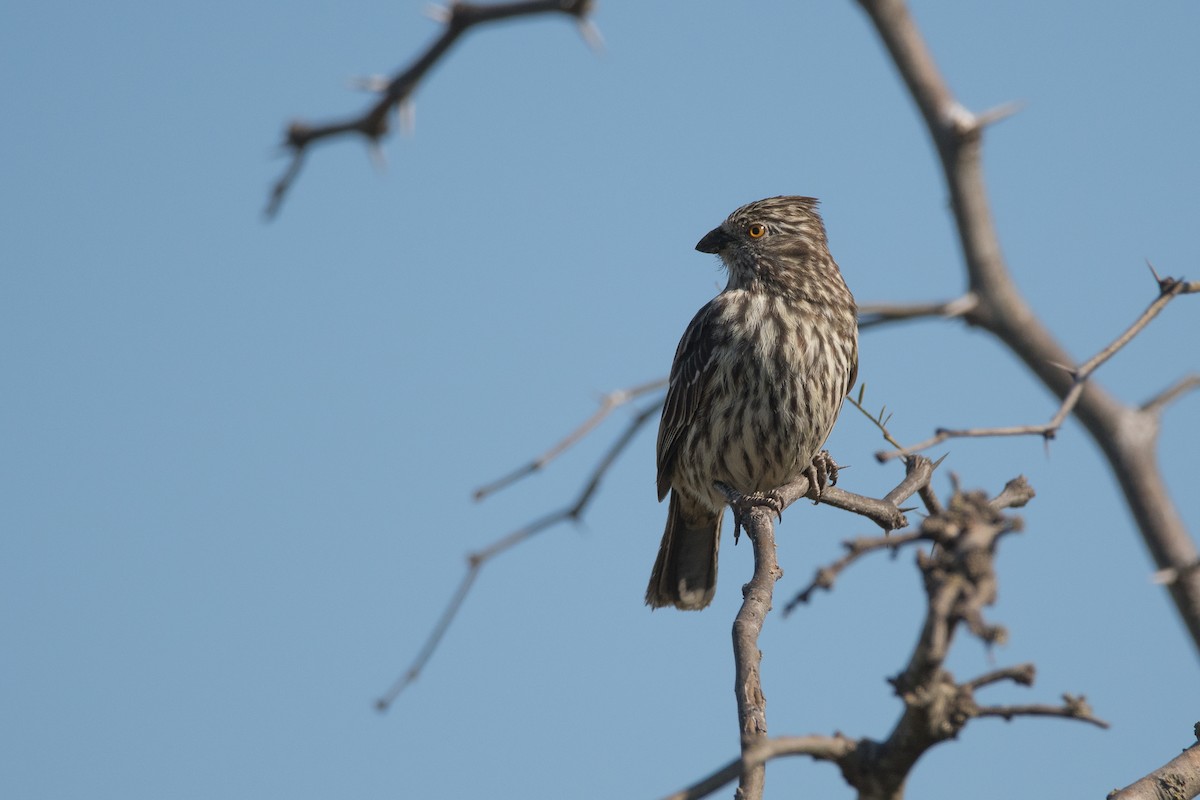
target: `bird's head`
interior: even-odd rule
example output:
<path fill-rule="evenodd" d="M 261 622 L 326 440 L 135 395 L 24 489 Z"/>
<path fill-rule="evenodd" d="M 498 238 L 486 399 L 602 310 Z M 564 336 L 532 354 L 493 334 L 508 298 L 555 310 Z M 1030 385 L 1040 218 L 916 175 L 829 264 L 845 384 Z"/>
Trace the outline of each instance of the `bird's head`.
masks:
<path fill-rule="evenodd" d="M 738 208 L 719 226 L 704 236 L 696 246 L 697 251 L 719 255 L 729 272 L 729 288 L 758 288 L 781 293 L 800 289 L 815 273 L 828 269 L 831 264 L 824 225 L 817 210 L 818 202 L 815 198 L 798 196 L 779 196 L 757 201 Z"/>

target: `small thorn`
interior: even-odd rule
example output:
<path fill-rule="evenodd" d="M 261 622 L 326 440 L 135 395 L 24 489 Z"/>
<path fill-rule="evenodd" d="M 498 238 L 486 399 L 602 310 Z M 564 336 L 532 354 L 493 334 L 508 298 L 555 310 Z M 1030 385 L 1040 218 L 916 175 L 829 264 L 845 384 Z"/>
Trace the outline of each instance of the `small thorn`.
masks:
<path fill-rule="evenodd" d="M 1025 107 L 1024 101 L 1010 101 L 983 112 L 976 117 L 976 123 L 979 128 L 987 127 L 1014 115 Z"/>
<path fill-rule="evenodd" d="M 425 7 L 424 14 L 430 19 L 440 24 L 448 23 L 452 17 L 452 13 L 449 7 L 436 4 L 430 4 Z"/>
<path fill-rule="evenodd" d="M 1146 265 L 1156 282 L 1161 286 L 1163 282 L 1163 280 L 1158 274 L 1156 270 L 1153 266 L 1149 259 L 1145 259 Z"/>
<path fill-rule="evenodd" d="M 1159 570 L 1151 575 L 1151 581 L 1156 584 L 1161 585 L 1169 585 L 1178 581 L 1180 575 L 1180 571 L 1172 567 Z"/>
<path fill-rule="evenodd" d="M 579 31 L 585 43 L 593 53 L 599 55 L 603 53 L 605 45 L 603 37 L 598 27 L 592 20 L 585 18 L 580 18 L 578 25 Z"/>
<path fill-rule="evenodd" d="M 385 171 L 388 168 L 386 156 L 377 139 L 371 139 L 368 144 L 368 154 L 371 161 L 374 166 L 381 171 Z"/>
<path fill-rule="evenodd" d="M 398 104 L 396 113 L 399 127 L 402 133 L 407 136 L 411 136 L 415 129 L 415 105 L 411 99 L 405 99 Z"/>
<path fill-rule="evenodd" d="M 371 75 L 367 76 L 361 76 L 352 78 L 348 81 L 350 88 L 373 93 L 381 93 L 387 90 L 390 84 L 390 80 L 385 76 L 381 75 Z"/>
<path fill-rule="evenodd" d="M 937 461 L 933 462 L 932 466 L 932 470 L 935 470 L 945 461 L 949 454 L 949 451 L 940 457 Z"/>
<path fill-rule="evenodd" d="M 1051 361 L 1047 361 L 1048 364 L 1062 370 L 1067 373 L 1073 378 L 1076 378 L 1078 374 L 1076 367 L 1063 364 L 1059 362 Z"/>

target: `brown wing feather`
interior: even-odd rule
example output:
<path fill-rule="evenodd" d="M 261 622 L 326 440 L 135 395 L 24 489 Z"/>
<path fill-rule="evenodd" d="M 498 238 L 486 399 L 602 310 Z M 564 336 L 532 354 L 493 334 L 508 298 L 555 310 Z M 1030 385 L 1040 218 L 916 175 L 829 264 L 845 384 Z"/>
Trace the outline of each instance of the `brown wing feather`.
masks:
<path fill-rule="evenodd" d="M 858 360 L 857 343 L 851 354 L 851 368 L 845 394 L 850 395 L 857 380 L 858 370 Z"/>
<path fill-rule="evenodd" d="M 700 309 L 687 328 L 677 348 L 672 368 L 657 440 L 657 487 L 660 501 L 666 496 L 670 487 L 679 446 L 688 428 L 694 423 L 709 382 L 712 357 L 718 341 L 715 320 L 717 308 L 715 299 Z"/>

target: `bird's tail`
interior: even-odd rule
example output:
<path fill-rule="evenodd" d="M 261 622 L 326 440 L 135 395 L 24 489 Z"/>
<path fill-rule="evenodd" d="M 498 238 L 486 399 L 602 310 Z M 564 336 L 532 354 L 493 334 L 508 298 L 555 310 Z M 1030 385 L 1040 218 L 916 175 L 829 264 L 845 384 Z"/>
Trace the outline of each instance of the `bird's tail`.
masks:
<path fill-rule="evenodd" d="M 718 549 L 723 510 L 714 514 L 681 501 L 676 491 L 671 490 L 666 527 L 646 593 L 645 603 L 653 608 L 672 605 L 682 610 L 699 610 L 709 605 L 715 593 Z M 687 505 L 686 514 L 683 505 Z"/>

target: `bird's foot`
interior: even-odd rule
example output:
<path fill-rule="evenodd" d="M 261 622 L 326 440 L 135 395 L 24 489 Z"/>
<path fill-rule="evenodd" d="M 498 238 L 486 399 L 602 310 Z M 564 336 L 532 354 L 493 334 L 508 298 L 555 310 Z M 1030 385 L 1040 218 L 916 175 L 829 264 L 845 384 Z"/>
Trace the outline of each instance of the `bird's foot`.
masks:
<path fill-rule="evenodd" d="M 720 481 L 714 484 L 718 491 L 724 495 L 733 512 L 735 525 L 734 534 L 735 546 L 739 539 L 741 531 L 745 528 L 745 516 L 754 508 L 767 508 L 780 520 L 785 501 L 777 490 L 745 494 Z"/>
<path fill-rule="evenodd" d="M 827 486 L 836 485 L 839 473 L 840 467 L 834 460 L 827 450 L 822 450 L 813 457 L 812 462 L 803 474 L 809 479 L 809 489 L 806 495 L 811 498 L 815 504 L 819 502 L 824 491 Z"/>

